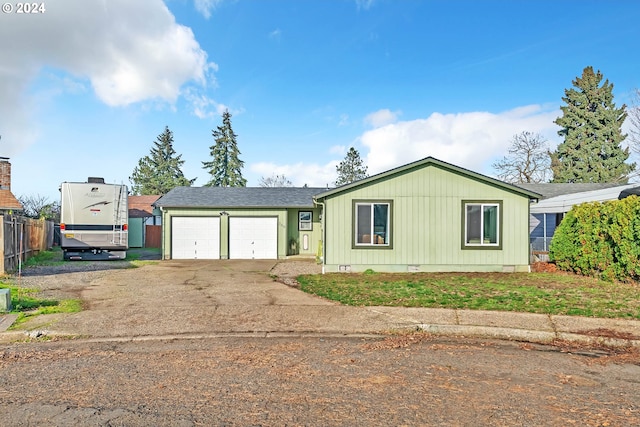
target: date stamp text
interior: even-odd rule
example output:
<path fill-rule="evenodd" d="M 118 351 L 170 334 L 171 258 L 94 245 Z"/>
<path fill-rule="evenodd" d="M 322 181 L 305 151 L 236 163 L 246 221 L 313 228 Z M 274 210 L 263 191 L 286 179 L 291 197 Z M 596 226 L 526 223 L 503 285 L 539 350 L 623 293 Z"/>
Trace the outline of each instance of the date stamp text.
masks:
<path fill-rule="evenodd" d="M 8 14 L 44 14 L 46 11 L 45 3 L 43 2 L 37 3 L 39 2 L 19 2 L 15 3 L 9 2 L 4 2 L 1 7 L 3 13 Z"/>

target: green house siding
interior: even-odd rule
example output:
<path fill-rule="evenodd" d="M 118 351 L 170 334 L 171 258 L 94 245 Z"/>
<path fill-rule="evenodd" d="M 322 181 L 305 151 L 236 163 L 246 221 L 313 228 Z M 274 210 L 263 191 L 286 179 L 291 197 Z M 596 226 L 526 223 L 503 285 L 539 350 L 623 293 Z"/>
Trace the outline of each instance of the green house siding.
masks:
<path fill-rule="evenodd" d="M 278 238 L 277 246 L 278 258 L 282 259 L 292 255 L 300 255 L 313 256 L 317 255 L 318 249 L 322 236 L 320 217 L 321 210 L 317 208 L 260 209 L 218 208 L 165 208 L 163 212 L 163 230 L 162 247 L 163 259 L 170 259 L 171 255 L 172 217 L 220 217 L 220 259 L 229 259 L 229 217 L 278 217 Z M 312 230 L 298 230 L 298 211 L 312 211 Z M 304 235 L 307 235 L 307 249 L 304 248 Z"/>
<path fill-rule="evenodd" d="M 322 237 L 322 233 L 320 220 L 321 210 L 317 208 L 302 208 L 298 209 L 288 209 L 288 220 L 287 231 L 288 235 L 287 244 L 287 255 L 294 255 L 313 256 L 317 255 L 319 244 Z M 311 230 L 299 230 L 299 212 L 312 212 L 312 217 Z M 305 246 L 305 238 L 306 240 L 306 249 Z"/>
<path fill-rule="evenodd" d="M 528 270 L 529 258 L 528 242 L 529 222 L 529 196 L 434 165 L 429 165 L 372 181 L 345 191 L 328 195 L 326 199 L 326 230 L 325 271 L 338 271 L 342 269 L 361 271 L 370 268 L 379 271 L 475 271 Z M 352 244 L 353 238 L 353 200 L 380 201 L 392 201 L 392 248 L 354 248 Z M 485 200 L 501 202 L 501 248 L 463 248 L 463 200 Z"/>
<path fill-rule="evenodd" d="M 220 259 L 229 259 L 229 218 L 234 216 L 239 217 L 277 217 L 278 221 L 277 248 L 278 258 L 282 259 L 286 258 L 288 250 L 288 237 L 287 233 L 288 215 L 288 209 L 253 209 L 203 208 L 199 209 L 193 208 L 179 208 L 173 209 L 165 208 L 163 212 L 163 226 L 162 249 L 163 259 L 171 259 L 171 232 L 172 217 L 220 217 Z M 221 211 L 226 213 L 221 215 Z"/>

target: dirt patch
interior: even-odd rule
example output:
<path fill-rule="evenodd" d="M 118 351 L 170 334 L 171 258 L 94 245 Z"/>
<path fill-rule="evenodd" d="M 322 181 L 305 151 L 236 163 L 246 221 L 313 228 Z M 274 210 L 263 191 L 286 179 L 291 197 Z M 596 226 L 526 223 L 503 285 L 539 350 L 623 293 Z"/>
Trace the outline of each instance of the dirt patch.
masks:
<path fill-rule="evenodd" d="M 289 286 L 296 288 L 300 287 L 297 277 L 301 275 L 314 274 L 322 274 L 322 266 L 313 259 L 296 259 L 294 260 L 285 260 L 277 264 L 271 269 L 270 274 L 280 282 Z"/>

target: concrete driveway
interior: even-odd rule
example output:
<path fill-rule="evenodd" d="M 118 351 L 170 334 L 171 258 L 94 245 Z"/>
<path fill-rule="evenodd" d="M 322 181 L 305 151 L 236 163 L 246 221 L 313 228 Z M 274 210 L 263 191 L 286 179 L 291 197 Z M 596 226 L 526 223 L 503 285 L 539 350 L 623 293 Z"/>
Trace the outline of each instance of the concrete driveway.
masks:
<path fill-rule="evenodd" d="M 404 319 L 391 313 L 378 310 L 343 306 L 305 293 L 274 280 L 269 273 L 277 261 L 265 260 L 169 260 L 133 269 L 103 271 L 76 290 L 86 305 L 85 311 L 72 314 L 40 316 L 24 328 L 43 329 L 46 333 L 101 338 L 202 335 L 237 333 L 268 333 L 315 332 L 345 334 L 360 333 L 364 334 L 411 326 L 419 322 L 415 319 Z M 79 283 L 66 283 L 77 288 Z"/>

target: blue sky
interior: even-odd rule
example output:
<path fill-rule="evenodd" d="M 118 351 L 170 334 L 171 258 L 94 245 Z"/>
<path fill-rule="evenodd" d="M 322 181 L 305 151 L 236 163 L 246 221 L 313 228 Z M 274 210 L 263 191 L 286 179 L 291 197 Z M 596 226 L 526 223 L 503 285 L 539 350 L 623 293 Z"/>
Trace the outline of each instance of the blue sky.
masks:
<path fill-rule="evenodd" d="M 83 181 L 89 176 L 102 176 L 109 182 L 131 184 L 128 179 L 140 158 L 148 154 L 157 136 L 168 126 L 174 132 L 175 150 L 182 155 L 184 176 L 203 186 L 210 178 L 200 162 L 210 160 L 211 131 L 221 124 L 221 111 L 230 110 L 249 186 L 257 186 L 260 178 L 282 173 L 297 185 L 324 186 L 336 180 L 335 167 L 351 146 L 357 148 L 372 174 L 429 156 L 493 176 L 491 163 L 505 155 L 512 136 L 525 130 L 546 136 L 552 149 L 559 141 L 555 123 L 565 90 L 586 66 L 593 66 L 614 84 L 615 103 L 631 105 L 640 83 L 640 60 L 638 56 L 640 1 L 580 1 L 276 0 L 53 0 L 44 2 L 44 14 L 0 13 L 0 154 L 12 161 L 12 190 L 15 195 L 41 195 L 57 201 L 61 181 Z"/>

